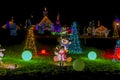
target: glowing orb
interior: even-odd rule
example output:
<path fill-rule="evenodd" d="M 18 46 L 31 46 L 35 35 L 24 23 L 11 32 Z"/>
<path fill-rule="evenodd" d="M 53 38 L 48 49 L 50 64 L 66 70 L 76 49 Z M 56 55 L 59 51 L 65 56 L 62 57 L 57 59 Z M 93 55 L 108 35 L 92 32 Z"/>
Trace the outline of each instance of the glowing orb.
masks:
<path fill-rule="evenodd" d="M 120 60 L 120 48 L 118 48 L 117 50 L 116 48 L 116 52 L 117 58 L 119 58 Z"/>
<path fill-rule="evenodd" d="M 91 60 L 95 60 L 97 56 L 96 53 L 97 52 L 91 51 L 88 53 L 88 58 Z"/>
<path fill-rule="evenodd" d="M 74 61 L 73 64 L 73 69 L 76 71 L 83 71 L 83 70 L 85 66 L 85 64 L 82 60 L 78 59 Z"/>
<path fill-rule="evenodd" d="M 24 51 L 22 54 L 22 58 L 24 61 L 28 61 L 31 60 L 32 56 L 32 53 L 29 51 Z"/>

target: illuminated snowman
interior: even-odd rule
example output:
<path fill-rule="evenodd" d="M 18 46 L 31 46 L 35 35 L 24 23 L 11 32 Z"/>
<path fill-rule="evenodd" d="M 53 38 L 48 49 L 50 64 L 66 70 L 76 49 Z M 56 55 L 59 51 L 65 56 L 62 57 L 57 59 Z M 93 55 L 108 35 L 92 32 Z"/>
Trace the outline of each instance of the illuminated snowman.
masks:
<path fill-rule="evenodd" d="M 60 37 L 60 45 L 63 46 L 64 46 L 65 50 L 68 50 L 68 46 L 71 44 L 71 40 L 70 40 L 66 37 Z"/>
<path fill-rule="evenodd" d="M 61 63 L 57 63 L 61 66 L 65 65 L 64 64 L 64 62 L 66 62 L 68 58 L 67 59 L 66 55 L 68 52 L 68 47 L 71 43 L 71 41 L 66 37 L 60 37 L 58 40 L 58 42 L 61 44 L 57 46 L 56 47 L 54 52 L 56 56 L 54 56 L 54 61 L 56 62 L 60 62 Z"/>

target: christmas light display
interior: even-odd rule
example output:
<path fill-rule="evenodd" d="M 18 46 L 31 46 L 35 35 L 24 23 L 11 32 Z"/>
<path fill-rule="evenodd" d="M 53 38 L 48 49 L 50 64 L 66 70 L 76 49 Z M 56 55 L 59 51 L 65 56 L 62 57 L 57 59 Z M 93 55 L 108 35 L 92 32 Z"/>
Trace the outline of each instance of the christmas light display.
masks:
<path fill-rule="evenodd" d="M 73 61 L 73 69 L 76 71 L 83 71 L 85 67 L 85 65 L 84 61 L 83 61 L 79 59 L 75 59 L 77 60 Z"/>
<path fill-rule="evenodd" d="M 17 36 L 17 30 L 21 28 L 17 25 L 16 24 L 15 22 L 14 24 L 14 20 L 12 16 L 12 19 L 6 23 L 6 24 L 1 27 L 4 29 L 8 29 L 10 32 L 10 36 Z"/>
<path fill-rule="evenodd" d="M 36 53 L 39 55 L 51 55 L 51 54 L 48 50 L 44 49 L 42 49 Z"/>
<path fill-rule="evenodd" d="M 32 59 L 32 53 L 30 51 L 26 50 L 27 51 L 23 51 L 22 55 L 22 59 L 25 61 L 28 61 Z"/>
<path fill-rule="evenodd" d="M 118 29 L 119 31 L 120 25 L 120 20 L 117 16 L 116 18 L 113 22 L 113 27 L 114 29 L 112 38 L 113 37 L 118 38 L 119 36 Z"/>
<path fill-rule="evenodd" d="M 120 61 L 120 40 L 117 40 L 116 43 L 114 54 L 113 61 Z"/>
<path fill-rule="evenodd" d="M 64 64 L 64 62 L 71 62 L 72 58 L 70 57 L 65 56 L 67 55 L 69 51 L 68 52 L 68 47 L 71 43 L 72 42 L 68 39 L 67 38 L 65 35 L 64 37 L 60 37 L 58 40 L 58 41 L 60 44 L 56 46 L 55 51 L 54 50 L 55 56 L 53 58 L 55 62 L 59 62 L 61 63 L 57 63 L 61 66 L 65 65 Z"/>
<path fill-rule="evenodd" d="M 37 50 L 35 42 L 34 33 L 33 31 L 34 27 L 35 26 L 31 26 L 28 31 L 27 38 L 26 39 L 26 43 L 24 49 L 25 50 L 32 50 L 32 52 L 34 55 L 35 57 L 37 54 Z"/>
<path fill-rule="evenodd" d="M 73 22 L 72 27 L 72 34 L 70 35 L 70 39 L 72 42 L 72 43 L 69 47 L 68 49 L 70 54 L 81 54 L 82 53 L 82 49 L 80 45 L 80 43 L 79 36 L 77 35 L 79 35 L 77 29 L 78 27 L 77 22 Z"/>
<path fill-rule="evenodd" d="M 88 26 L 87 29 L 87 34 L 90 36 L 94 35 L 94 31 L 93 31 L 95 28 L 95 24 L 94 20 L 92 21 L 90 21 Z"/>
<path fill-rule="evenodd" d="M 48 17 L 48 12 L 46 7 L 45 7 L 43 12 L 43 16 L 44 16 L 42 20 L 38 23 L 38 28 L 39 26 L 38 31 L 38 33 L 41 34 L 45 34 L 46 30 L 48 32 L 52 31 L 52 28 L 53 24 L 49 18 Z"/>
<path fill-rule="evenodd" d="M 92 51 L 91 50 L 88 54 L 89 61 L 90 60 L 94 60 L 98 57 L 97 56 L 96 52 Z"/>
<path fill-rule="evenodd" d="M 4 56 L 3 50 L 4 52 L 5 50 L 6 49 L 1 49 L 0 47 L 0 63 L 2 63 L 2 59 Z M 1 43 L 0 46 L 1 48 Z"/>
<path fill-rule="evenodd" d="M 17 27 L 15 22 L 14 24 L 13 16 L 11 20 L 12 21 L 7 22 L 5 26 L 6 28 L 10 30 L 10 35 L 13 36 L 17 36 Z"/>
<path fill-rule="evenodd" d="M 42 23 L 41 27 L 39 24 L 38 27 L 38 33 L 40 34 L 44 34 L 44 25 Z"/>
<path fill-rule="evenodd" d="M 56 32 L 58 35 L 61 31 L 62 27 L 60 24 L 60 19 L 59 21 L 60 16 L 58 12 L 56 23 L 56 25 L 52 26 L 52 32 Z"/>
<path fill-rule="evenodd" d="M 17 36 L 17 32 L 16 25 L 14 22 L 11 26 L 10 24 L 10 35 L 13 36 Z"/>

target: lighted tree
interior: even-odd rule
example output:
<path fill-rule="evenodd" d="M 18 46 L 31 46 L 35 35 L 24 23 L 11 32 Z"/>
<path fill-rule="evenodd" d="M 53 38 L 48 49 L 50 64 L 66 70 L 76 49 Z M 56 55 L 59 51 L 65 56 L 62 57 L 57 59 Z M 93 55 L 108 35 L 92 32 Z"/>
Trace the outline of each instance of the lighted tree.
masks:
<path fill-rule="evenodd" d="M 26 43 L 24 49 L 25 50 L 32 50 L 33 53 L 36 57 L 37 53 L 37 49 L 35 44 L 34 31 L 33 33 L 34 26 L 31 26 L 28 30 L 27 38 L 26 39 Z"/>
<path fill-rule="evenodd" d="M 113 61 L 120 61 L 120 40 L 117 40 L 116 42 L 115 51 L 114 49 L 114 54 Z"/>
<path fill-rule="evenodd" d="M 80 45 L 80 42 L 78 34 L 78 27 L 77 22 L 73 22 L 71 28 L 72 26 L 72 34 L 70 35 L 70 39 L 72 42 L 73 43 L 69 46 L 68 50 L 69 48 L 69 53 L 72 54 L 81 54 L 82 53 L 82 49 Z"/>

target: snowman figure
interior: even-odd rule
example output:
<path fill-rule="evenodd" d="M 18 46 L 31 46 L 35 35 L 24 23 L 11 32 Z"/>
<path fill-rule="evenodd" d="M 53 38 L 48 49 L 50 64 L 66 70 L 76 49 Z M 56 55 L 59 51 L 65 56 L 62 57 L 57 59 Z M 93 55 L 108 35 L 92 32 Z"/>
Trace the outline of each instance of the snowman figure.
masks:
<path fill-rule="evenodd" d="M 54 52 L 56 56 L 54 56 L 54 61 L 58 61 L 60 63 L 57 63 L 61 66 L 65 65 L 64 64 L 65 61 L 66 63 L 67 59 L 66 55 L 68 52 L 68 47 L 71 43 L 71 41 L 66 37 L 60 37 L 58 40 L 58 42 L 61 44 L 57 46 L 56 47 Z"/>
<path fill-rule="evenodd" d="M 65 50 L 68 50 L 68 46 L 72 43 L 71 40 L 70 40 L 66 37 L 60 37 L 60 45 L 63 46 L 64 46 Z"/>
<path fill-rule="evenodd" d="M 63 66 L 65 61 L 67 60 L 66 54 L 67 54 L 66 50 L 65 50 L 64 46 L 57 46 L 54 53 L 55 53 L 56 56 L 54 56 L 55 60 L 53 61 L 58 60 L 56 61 L 60 63 L 58 63 L 59 66 Z"/>
<path fill-rule="evenodd" d="M 61 61 L 66 61 L 67 57 L 66 59 L 66 53 L 67 53 L 64 47 L 65 46 L 61 46 L 60 50 L 58 52 L 58 60 Z"/>

